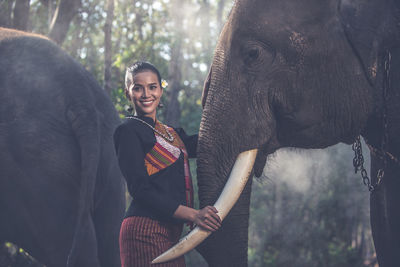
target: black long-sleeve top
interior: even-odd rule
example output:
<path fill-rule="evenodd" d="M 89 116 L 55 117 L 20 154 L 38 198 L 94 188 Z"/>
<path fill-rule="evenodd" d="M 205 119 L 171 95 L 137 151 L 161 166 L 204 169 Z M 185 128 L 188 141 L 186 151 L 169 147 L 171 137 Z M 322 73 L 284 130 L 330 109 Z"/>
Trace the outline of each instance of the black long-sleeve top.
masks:
<path fill-rule="evenodd" d="M 171 165 L 154 174 L 149 175 L 145 166 L 145 156 L 154 146 L 156 142 L 155 134 L 150 127 L 135 119 L 128 119 L 118 127 L 114 134 L 114 141 L 120 168 L 126 180 L 129 192 L 133 199 L 126 213 L 126 217 L 135 216 L 140 216 L 147 217 L 161 221 L 179 221 L 172 217 L 179 205 L 186 205 L 185 183 L 184 170 L 184 154 L 181 152 L 179 158 Z M 188 136 L 182 128 L 174 128 L 174 129 L 185 145 L 189 157 L 196 157 L 196 152 L 198 135 Z M 141 117 L 139 118 L 148 123 L 154 127 L 155 123 L 150 117 Z"/>

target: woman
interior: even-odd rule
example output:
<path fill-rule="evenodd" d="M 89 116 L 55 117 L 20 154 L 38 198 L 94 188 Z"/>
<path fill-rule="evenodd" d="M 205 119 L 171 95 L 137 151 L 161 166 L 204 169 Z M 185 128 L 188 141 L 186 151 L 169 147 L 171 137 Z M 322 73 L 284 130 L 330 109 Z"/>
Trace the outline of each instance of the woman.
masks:
<path fill-rule="evenodd" d="M 163 124 L 156 119 L 156 113 L 163 91 L 159 71 L 151 64 L 147 62 L 137 62 L 127 69 L 125 80 L 125 95 L 134 106 L 137 116 L 131 116 L 121 125 L 117 129 L 114 135 L 115 144 L 121 170 L 127 182 L 129 192 L 133 199 L 121 227 L 120 239 L 121 262 L 123 267 L 142 266 L 150 266 L 150 261 L 169 248 L 179 240 L 184 222 L 193 223 L 209 231 L 215 231 L 220 227 L 221 221 L 214 207 L 208 206 L 200 210 L 193 209 L 193 193 L 188 162 L 188 157 L 194 157 L 196 153 L 197 135 L 188 137 L 182 129 L 174 129 Z M 184 257 L 165 263 L 154 266 L 185 266 Z"/>

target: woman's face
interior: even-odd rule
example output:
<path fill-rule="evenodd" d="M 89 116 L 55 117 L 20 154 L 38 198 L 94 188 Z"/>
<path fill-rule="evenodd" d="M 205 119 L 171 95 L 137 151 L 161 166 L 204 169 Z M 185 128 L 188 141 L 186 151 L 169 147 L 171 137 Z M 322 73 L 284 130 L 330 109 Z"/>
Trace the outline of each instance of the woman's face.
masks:
<path fill-rule="evenodd" d="M 156 110 L 159 104 L 163 91 L 159 82 L 157 75 L 153 71 L 147 70 L 135 74 L 132 78 L 133 82 L 129 87 L 127 93 L 130 100 L 133 104 L 138 115 L 141 116 L 145 116 L 153 118 L 155 121 L 156 114 Z"/>

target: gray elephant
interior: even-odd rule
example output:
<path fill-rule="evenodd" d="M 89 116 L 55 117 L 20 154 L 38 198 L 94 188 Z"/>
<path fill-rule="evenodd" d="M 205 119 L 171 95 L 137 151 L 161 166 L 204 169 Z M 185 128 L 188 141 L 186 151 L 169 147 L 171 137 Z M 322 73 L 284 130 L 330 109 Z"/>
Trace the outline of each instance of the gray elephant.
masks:
<path fill-rule="evenodd" d="M 213 205 L 227 182 L 227 178 L 238 155 L 245 151 L 258 150 L 254 165 L 254 174 L 261 175 L 268 155 L 282 147 L 323 148 L 341 142 L 352 144 L 358 135 L 362 135 L 371 149 L 371 221 L 378 260 L 381 267 L 400 266 L 400 166 L 400 87 L 400 2 L 392 0 L 377 1 L 343 0 L 237 0 L 221 33 L 203 95 L 204 110 L 200 127 L 198 153 L 198 178 L 200 206 Z M 206 239 L 198 249 L 211 266 L 247 266 L 249 205 L 251 185 L 251 179 L 236 203 L 224 221 L 221 229 Z M 378 170 L 384 176 L 381 180 L 376 179 Z M 195 245 L 198 241 L 188 242 Z"/>
<path fill-rule="evenodd" d="M 43 37 L 26 34 L 22 32 L 0 28 L 0 215 L 0 242 L 9 241 L 17 244 L 22 247 L 38 260 L 48 266 L 120 266 L 119 258 L 118 239 L 119 227 L 123 217 L 125 206 L 125 186 L 117 163 L 113 145 L 112 134 L 119 121 L 117 114 L 109 98 L 90 74 L 56 45 Z"/>

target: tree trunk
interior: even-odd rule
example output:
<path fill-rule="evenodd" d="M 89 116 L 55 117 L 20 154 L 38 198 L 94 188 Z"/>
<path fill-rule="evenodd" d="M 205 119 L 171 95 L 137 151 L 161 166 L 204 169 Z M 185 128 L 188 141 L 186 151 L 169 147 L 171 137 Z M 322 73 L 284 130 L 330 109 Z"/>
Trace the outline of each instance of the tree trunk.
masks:
<path fill-rule="evenodd" d="M 8 0 L 10 1 L 0 1 L 0 27 L 12 27 L 11 16 L 12 10 L 13 0 Z"/>
<path fill-rule="evenodd" d="M 204 46 L 204 51 L 207 55 L 211 55 L 213 54 L 213 50 L 214 48 L 211 42 L 212 38 L 211 39 L 210 32 L 211 32 L 209 22 L 211 21 L 210 12 L 210 5 L 209 1 L 203 0 L 201 9 L 200 13 L 201 17 L 201 23 L 202 27 L 200 28 L 202 32 L 201 33 L 201 42 Z M 210 59 L 211 61 L 211 56 Z"/>
<path fill-rule="evenodd" d="M 50 30 L 48 36 L 58 44 L 61 45 L 65 39 L 71 22 L 74 17 L 77 13 L 81 5 L 81 0 L 61 0 L 55 12 L 50 26 Z"/>
<path fill-rule="evenodd" d="M 13 24 L 13 28 L 26 31 L 27 29 L 29 18 L 30 0 L 16 0 L 14 11 Z"/>
<path fill-rule="evenodd" d="M 180 0 L 176 0 L 172 2 L 172 7 L 170 11 L 174 21 L 175 41 L 172 45 L 171 58 L 169 65 L 169 90 L 168 103 L 165 118 L 165 122 L 170 125 L 175 127 L 179 126 L 180 116 L 180 104 L 178 100 L 178 96 L 181 89 L 181 80 L 182 74 L 181 70 L 182 60 L 182 53 L 181 51 L 182 47 L 183 27 L 182 22 L 184 19 L 184 15 L 182 11 L 183 2 Z"/>
<path fill-rule="evenodd" d="M 143 19 L 143 13 L 142 15 L 143 10 L 141 6 L 139 7 L 136 6 L 137 0 L 134 0 L 132 4 L 133 6 L 134 4 L 135 20 L 135 24 L 137 32 L 138 38 L 142 42 L 144 38 L 143 33 L 144 20 Z"/>
<path fill-rule="evenodd" d="M 111 95 L 112 85 L 112 78 L 111 80 L 112 72 L 112 44 L 111 39 L 112 25 L 114 14 L 114 0 L 107 0 L 107 15 L 105 24 L 104 28 L 105 38 L 105 59 L 104 80 L 104 87 L 106 91 L 109 95 Z"/>
<path fill-rule="evenodd" d="M 225 5 L 225 0 L 221 0 L 218 2 L 217 15 L 217 22 L 218 32 L 220 32 L 222 28 L 223 24 L 223 13 Z"/>
<path fill-rule="evenodd" d="M 170 83 L 169 91 L 170 91 L 168 99 L 168 103 L 166 112 L 165 121 L 167 124 L 175 127 L 179 127 L 180 113 L 180 104 L 178 100 L 178 96 L 181 89 L 181 76 L 182 76 L 180 67 L 181 65 L 181 48 L 182 42 L 179 38 L 173 47 L 171 54 L 171 58 L 169 66 L 169 85 Z"/>

